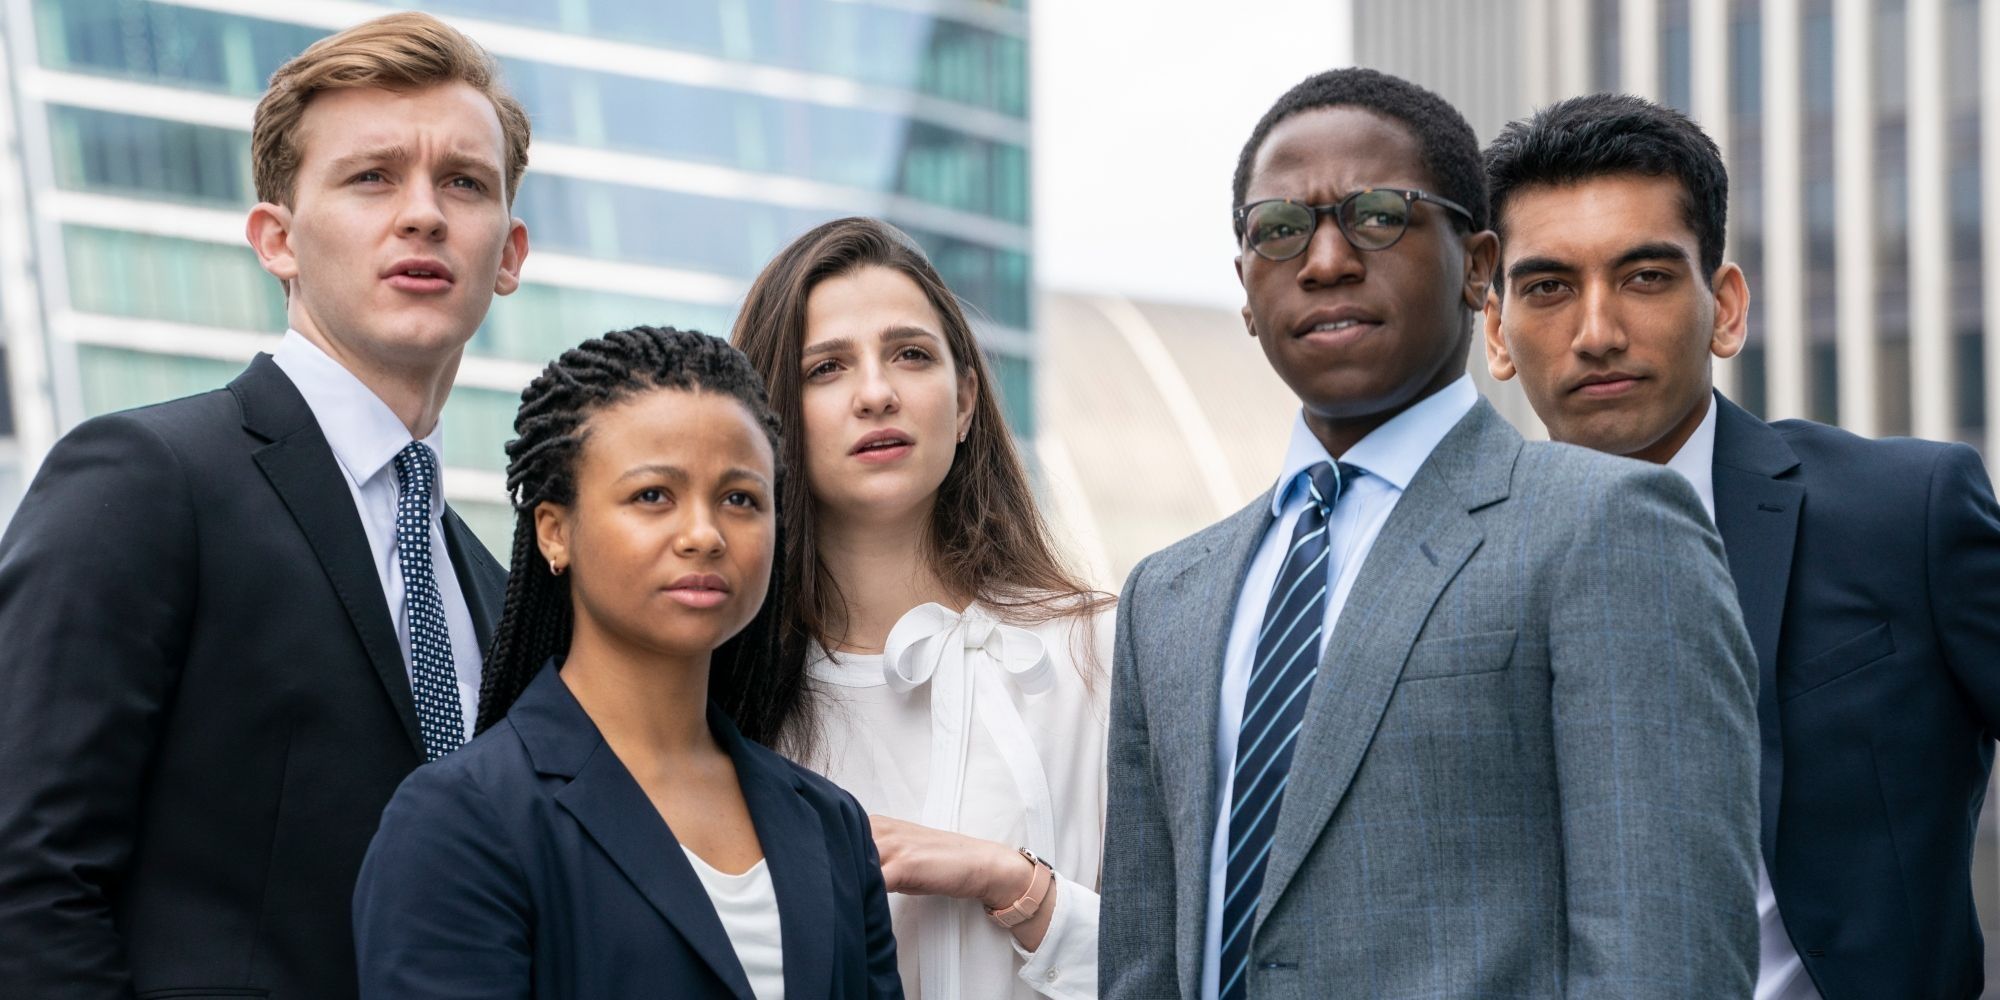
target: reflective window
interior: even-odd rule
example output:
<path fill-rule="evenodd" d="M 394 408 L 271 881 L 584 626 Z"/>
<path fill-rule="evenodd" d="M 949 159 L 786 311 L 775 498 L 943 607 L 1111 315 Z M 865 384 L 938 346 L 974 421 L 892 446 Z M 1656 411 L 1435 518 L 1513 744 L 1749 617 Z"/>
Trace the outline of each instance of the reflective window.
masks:
<path fill-rule="evenodd" d="M 563 253 L 711 272 L 749 280 L 792 238 L 832 216 L 828 213 L 739 200 L 584 181 L 530 172 L 525 178 L 517 207 L 539 247 Z M 952 290 L 999 324 L 1026 329 L 1029 274 L 1027 255 L 910 228 Z"/>
<path fill-rule="evenodd" d="M 999 402 L 1012 434 L 1024 444 L 1033 440 L 1035 432 L 1032 364 L 1027 358 L 988 350 L 986 354 Z"/>
<path fill-rule="evenodd" d="M 414 0 L 412 6 L 475 17 L 505 20 L 556 30 L 834 75 L 923 94 L 1025 117 L 1028 89 L 1027 46 L 1023 39 L 918 11 L 838 0 Z"/>
<path fill-rule="evenodd" d="M 450 507 L 456 512 L 486 548 L 498 558 L 508 559 L 512 550 L 515 515 L 511 507 L 502 499 L 495 502 L 472 501 L 458 498 L 449 500 Z"/>
<path fill-rule="evenodd" d="M 516 60 L 506 60 L 506 77 L 535 120 L 536 138 L 813 179 L 829 183 L 904 194 L 923 201 L 1024 224 L 1028 221 L 1028 158 L 1023 146 L 991 141 L 932 124 L 868 110 L 827 106 Z"/>
<path fill-rule="evenodd" d="M 924 202 L 1024 225 L 1029 221 L 1029 164 L 1026 148 L 895 115 L 506 59 L 506 78 L 534 119 L 537 138 L 806 178 L 869 190 L 899 193 Z M 317 30 L 136 0 L 39 0 L 43 61 L 50 67 L 256 96 L 275 67 L 320 36 Z M 122 116 L 69 112 L 77 120 L 55 122 L 59 157 L 68 154 L 74 176 L 100 186 L 247 204 L 247 137 L 227 138 L 226 130 L 144 123 Z M 154 169 L 177 173 L 150 183 L 127 175 Z M 236 177 L 223 161 L 233 157 Z"/>
<path fill-rule="evenodd" d="M 61 188 L 237 207 L 255 202 L 247 132 L 50 104 L 48 112 L 56 182 Z"/>
<path fill-rule="evenodd" d="M 84 407 L 88 414 L 95 415 L 180 398 L 224 387 L 245 368 L 241 362 L 189 357 L 80 344 L 77 355 Z"/>
<path fill-rule="evenodd" d="M 325 33 L 316 29 L 140 0 L 35 0 L 35 11 L 41 62 L 50 69 L 79 71 L 157 81 L 250 97 L 261 95 L 269 78 L 280 65 Z"/>
<path fill-rule="evenodd" d="M 237 246 L 72 225 L 62 228 L 70 298 L 74 308 L 82 312 L 265 332 L 281 332 L 286 325 L 284 296 L 280 284 L 261 269 L 248 246 Z"/>
<path fill-rule="evenodd" d="M 608 331 L 641 325 L 672 326 L 727 337 L 736 311 L 728 306 L 682 304 L 646 297 L 531 283 L 525 284 L 511 296 L 495 298 L 486 320 L 469 345 L 472 353 L 543 363 L 584 340 Z"/>
<path fill-rule="evenodd" d="M 513 422 L 520 403 L 520 390 L 506 391 L 460 384 L 452 389 L 442 416 L 444 428 L 442 457 L 446 466 L 500 472 L 506 469 L 505 443 L 514 437 Z"/>

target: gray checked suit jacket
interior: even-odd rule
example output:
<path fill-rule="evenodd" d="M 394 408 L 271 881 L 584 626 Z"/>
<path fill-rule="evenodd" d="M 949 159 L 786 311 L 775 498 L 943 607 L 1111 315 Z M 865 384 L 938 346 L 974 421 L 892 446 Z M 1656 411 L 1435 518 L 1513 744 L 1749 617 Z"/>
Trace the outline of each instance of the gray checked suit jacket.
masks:
<path fill-rule="evenodd" d="M 1328 642 L 1293 761 L 1253 930 L 1249 995 L 1254 998 L 1750 998 L 1758 957 L 1754 862 L 1758 835 L 1756 666 L 1718 537 L 1688 482 L 1669 470 L 1560 444 L 1527 443 L 1482 400 L 1452 429 L 1417 473 L 1376 539 Z M 1145 560 L 1130 574 L 1119 609 L 1111 726 L 1109 815 L 1102 892 L 1100 979 L 1106 1000 L 1199 996 L 1211 843 L 1218 809 L 1215 746 L 1221 666 L 1238 588 L 1270 520 L 1268 493 L 1237 514 Z"/>

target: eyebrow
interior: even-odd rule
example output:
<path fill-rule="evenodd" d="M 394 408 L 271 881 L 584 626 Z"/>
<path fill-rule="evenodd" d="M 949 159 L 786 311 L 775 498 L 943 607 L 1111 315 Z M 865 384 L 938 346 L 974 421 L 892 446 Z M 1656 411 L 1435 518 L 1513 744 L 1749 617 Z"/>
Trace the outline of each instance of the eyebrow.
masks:
<path fill-rule="evenodd" d="M 880 339 L 887 344 L 910 340 L 929 340 L 943 343 L 937 334 L 920 327 L 905 325 L 888 327 L 880 335 Z M 805 347 L 802 353 L 802 358 L 811 358 L 819 355 L 836 353 L 854 349 L 853 338 L 836 337 L 827 339 Z"/>
<path fill-rule="evenodd" d="M 686 485 L 692 478 L 687 471 L 675 465 L 660 463 L 650 463 L 629 469 L 619 477 L 618 482 L 636 478 L 656 476 L 678 485 Z M 767 478 L 757 471 L 744 467 L 732 467 L 722 472 L 721 481 L 748 480 L 767 490 L 771 488 Z"/>
<path fill-rule="evenodd" d="M 622 482 L 629 479 L 651 476 L 656 476 L 680 484 L 688 482 L 691 478 L 685 470 L 677 466 L 666 464 L 654 463 L 633 467 L 622 474 L 617 481 Z"/>
<path fill-rule="evenodd" d="M 329 169 L 339 176 L 355 170 L 366 164 L 379 163 L 406 163 L 413 157 L 408 146 L 401 145 L 386 145 L 366 148 L 335 159 Z M 460 151 L 446 151 L 439 155 L 440 166 L 447 171 L 479 175 L 483 179 L 497 179 L 500 175 L 500 168 L 488 158 Z"/>
<path fill-rule="evenodd" d="M 1671 242 L 1655 241 L 1640 244 L 1627 249 L 1612 262 L 1613 268 L 1620 268 L 1644 261 L 1668 261 L 1687 263 L 1691 260 L 1685 249 Z M 1575 265 L 1550 256 L 1531 256 L 1517 261 L 1506 269 L 1506 276 L 1510 284 L 1530 275 L 1574 273 L 1577 269 Z"/>

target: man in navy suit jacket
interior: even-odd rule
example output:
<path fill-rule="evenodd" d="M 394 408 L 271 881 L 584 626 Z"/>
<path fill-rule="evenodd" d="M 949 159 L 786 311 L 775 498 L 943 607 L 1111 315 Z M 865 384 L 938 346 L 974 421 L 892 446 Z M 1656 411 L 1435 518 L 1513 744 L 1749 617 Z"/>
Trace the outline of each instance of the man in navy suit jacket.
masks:
<path fill-rule="evenodd" d="M 1984 965 L 1968 867 L 2000 713 L 2000 509 L 1977 452 L 1967 446 L 1906 439 L 1870 440 L 1806 420 L 1760 421 L 1711 389 L 1711 356 L 1730 358 L 1743 344 L 1749 291 L 1736 264 L 1722 262 L 1728 178 L 1714 144 L 1685 116 L 1634 97 L 1600 95 L 1563 101 L 1506 128 L 1486 153 L 1502 260 L 1486 313 L 1487 358 L 1497 379 L 1517 375 L 1554 439 L 1665 464 L 1688 475 L 1716 519 L 1761 672 L 1761 958 L 1757 1000 L 1977 997 Z"/>

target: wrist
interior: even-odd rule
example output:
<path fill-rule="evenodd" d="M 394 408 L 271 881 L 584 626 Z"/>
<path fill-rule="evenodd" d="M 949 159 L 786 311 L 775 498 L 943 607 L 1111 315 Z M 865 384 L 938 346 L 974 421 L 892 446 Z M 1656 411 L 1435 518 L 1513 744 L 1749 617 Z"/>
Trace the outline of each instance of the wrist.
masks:
<path fill-rule="evenodd" d="M 980 903 L 990 911 L 1002 909 L 1012 905 L 1028 891 L 1032 884 L 1036 869 L 1019 851 L 996 843 L 988 846 L 992 847 L 985 865 L 984 891 L 979 895 Z"/>

